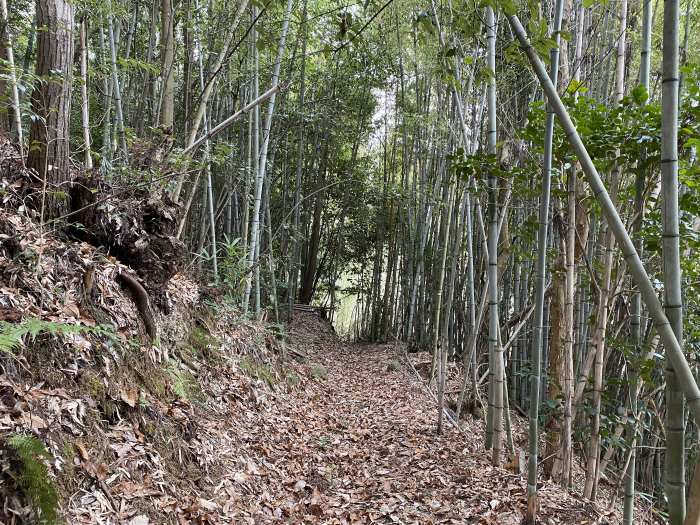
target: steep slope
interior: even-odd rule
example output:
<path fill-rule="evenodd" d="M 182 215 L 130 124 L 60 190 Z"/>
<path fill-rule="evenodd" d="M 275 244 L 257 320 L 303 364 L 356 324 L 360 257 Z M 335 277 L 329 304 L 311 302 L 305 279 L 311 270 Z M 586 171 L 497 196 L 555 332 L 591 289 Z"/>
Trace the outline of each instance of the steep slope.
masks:
<path fill-rule="evenodd" d="M 0 137 L 0 362 L 0 523 L 156 523 L 229 522 L 224 504 L 231 499 L 220 491 L 229 474 L 234 475 L 240 458 L 240 430 L 249 414 L 262 417 L 262 407 L 300 382 L 299 375 L 279 360 L 284 347 L 278 333 L 263 323 L 250 322 L 223 300 L 182 272 L 171 275 L 176 261 L 161 258 L 171 238 L 160 217 L 174 223 L 172 203 L 164 205 L 149 195 L 112 195 L 98 205 L 103 220 L 84 235 L 62 222 L 42 222 L 40 186 L 25 169 L 7 140 Z M 102 230 L 116 233 L 109 246 L 93 236 Z"/>

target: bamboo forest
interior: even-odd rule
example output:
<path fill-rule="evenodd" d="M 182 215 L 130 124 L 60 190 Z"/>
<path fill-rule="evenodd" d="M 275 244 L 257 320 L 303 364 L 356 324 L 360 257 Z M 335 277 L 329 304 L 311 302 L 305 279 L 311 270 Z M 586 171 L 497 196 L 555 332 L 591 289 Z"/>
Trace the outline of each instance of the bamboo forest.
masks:
<path fill-rule="evenodd" d="M 692 0 L 0 0 L 0 524 L 268 524 L 700 524 L 700 55 L 700 2 Z"/>

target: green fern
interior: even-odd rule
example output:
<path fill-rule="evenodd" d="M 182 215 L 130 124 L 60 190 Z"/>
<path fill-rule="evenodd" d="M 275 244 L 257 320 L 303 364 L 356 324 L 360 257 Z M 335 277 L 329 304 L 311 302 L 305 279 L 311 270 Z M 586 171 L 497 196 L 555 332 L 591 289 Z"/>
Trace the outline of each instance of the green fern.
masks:
<path fill-rule="evenodd" d="M 48 333 L 55 336 L 60 335 L 83 334 L 88 333 L 110 337 L 113 337 L 114 331 L 112 327 L 107 325 L 100 325 L 93 327 L 89 327 L 76 324 L 52 322 L 43 320 L 38 318 L 28 318 L 17 324 L 10 323 L 5 321 L 0 321 L 0 352 L 11 352 L 17 349 L 25 337 L 29 337 L 33 341 L 40 333 Z"/>
<path fill-rule="evenodd" d="M 197 400 L 202 398 L 202 392 L 194 376 L 189 372 L 185 370 L 181 370 L 178 366 L 175 360 L 171 359 L 168 366 L 168 372 L 170 376 L 172 392 L 179 398 L 190 401 Z"/>
<path fill-rule="evenodd" d="M 22 434 L 17 434 L 10 437 L 6 443 L 13 449 L 19 461 L 19 468 L 17 473 L 17 482 L 27 498 L 38 511 L 41 523 L 50 524 L 58 523 L 57 509 L 58 497 L 56 490 L 48 475 L 48 470 L 44 460 L 49 459 L 50 455 L 40 440 L 33 436 Z"/>
<path fill-rule="evenodd" d="M 175 395 L 179 398 L 183 399 L 187 399 L 190 386 L 190 383 L 186 376 L 180 371 L 175 369 L 171 369 L 172 383 L 172 390 Z"/>

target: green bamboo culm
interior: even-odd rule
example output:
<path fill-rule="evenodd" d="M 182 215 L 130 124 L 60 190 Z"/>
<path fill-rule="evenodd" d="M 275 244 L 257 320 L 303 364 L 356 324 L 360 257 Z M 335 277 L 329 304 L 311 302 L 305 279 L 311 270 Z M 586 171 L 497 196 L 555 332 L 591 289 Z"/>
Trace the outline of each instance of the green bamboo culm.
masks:
<path fill-rule="evenodd" d="M 683 348 L 683 326 L 679 231 L 678 180 L 678 145 L 679 45 L 679 1 L 665 0 L 664 5 L 663 34 L 662 91 L 661 195 L 662 205 L 662 244 L 664 291 L 664 310 L 680 347 Z M 665 491 L 668 503 L 669 521 L 670 525 L 681 525 L 685 517 L 685 453 L 684 446 L 685 408 L 684 397 L 678 382 L 677 375 L 668 357 L 666 363 L 666 397 L 667 405 L 665 426 L 667 435 L 665 462 Z"/>
<path fill-rule="evenodd" d="M 536 266 L 536 275 L 534 329 L 531 350 L 531 358 L 533 369 L 530 381 L 529 446 L 528 481 L 527 489 L 528 499 L 526 522 L 535 523 L 538 509 L 537 494 L 539 415 L 540 384 L 542 353 L 545 328 L 544 309 L 550 197 L 551 191 L 552 151 L 555 115 L 552 106 L 548 103 L 545 127 L 544 154 L 542 172 L 542 190 L 540 198 L 537 259 Z M 563 0 L 556 0 L 553 36 L 556 44 L 550 51 L 551 70 L 549 74 L 552 82 L 556 86 L 558 74 L 560 32 L 563 14 Z"/>
<path fill-rule="evenodd" d="M 629 444 L 629 462 L 625 475 L 625 489 L 623 519 L 623 525 L 633 525 L 634 519 L 634 501 L 635 493 L 638 398 L 639 383 L 638 374 L 638 362 L 641 358 L 642 345 L 641 324 L 642 301 L 639 290 L 635 289 L 632 300 L 631 308 L 630 333 L 634 346 L 634 353 L 629 371 L 629 415 L 627 433 L 627 440 Z M 651 45 L 652 15 L 651 0 L 643 0 L 642 43 L 640 66 L 640 84 L 648 93 L 651 64 Z M 637 216 L 634 226 L 636 236 L 634 240 L 637 250 L 641 256 L 642 244 L 639 233 L 642 224 L 644 209 L 643 195 L 645 183 L 644 173 L 639 172 L 636 176 L 635 185 L 635 208 Z"/>
<path fill-rule="evenodd" d="M 33 436 L 22 434 L 17 434 L 10 437 L 7 441 L 7 445 L 15 454 L 18 466 L 15 472 L 17 483 L 28 500 L 36 509 L 41 523 L 49 525 L 59 523 L 57 514 L 58 498 L 56 490 L 48 475 L 48 470 L 44 461 L 50 458 L 50 455 L 40 440 Z"/>
<path fill-rule="evenodd" d="M 675 372 L 680 390 L 685 394 L 689 409 L 694 417 L 700 419 L 700 391 L 692 370 L 682 350 L 681 344 L 676 337 L 672 325 L 665 312 L 631 238 L 624 225 L 577 130 L 547 73 L 543 63 L 529 40 L 526 32 L 517 16 L 509 14 L 508 19 L 512 29 L 519 41 L 522 49 L 527 56 L 549 101 L 553 106 L 559 121 L 580 162 L 586 177 L 608 223 L 614 234 L 635 283 L 639 289 L 643 303 L 646 307 L 661 341 L 664 345 L 667 357 Z"/>
<path fill-rule="evenodd" d="M 492 464 L 499 465 L 501 458 L 503 431 L 503 354 L 498 343 L 500 326 L 498 308 L 498 252 L 498 234 L 497 181 L 495 175 L 491 170 L 488 175 L 489 204 L 488 209 L 488 266 L 489 322 L 488 337 L 490 381 L 489 386 L 489 408 L 487 421 L 486 448 L 492 450 Z M 486 10 L 487 48 L 487 67 L 491 73 L 487 85 L 487 154 L 495 156 L 497 144 L 496 115 L 496 87 L 495 72 L 496 50 L 496 20 L 493 8 L 489 6 Z"/>

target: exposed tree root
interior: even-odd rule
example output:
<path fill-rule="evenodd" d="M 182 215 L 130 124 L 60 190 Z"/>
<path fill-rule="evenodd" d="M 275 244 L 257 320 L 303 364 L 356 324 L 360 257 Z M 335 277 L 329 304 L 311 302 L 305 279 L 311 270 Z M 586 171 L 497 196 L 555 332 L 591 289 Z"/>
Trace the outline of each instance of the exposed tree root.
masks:
<path fill-rule="evenodd" d="M 135 304 L 144 322 L 147 333 L 152 340 L 156 339 L 157 335 L 157 330 L 154 317 L 152 312 L 148 293 L 142 285 L 132 276 L 124 272 L 120 272 L 117 276 L 117 280 L 122 286 L 130 291 Z"/>

